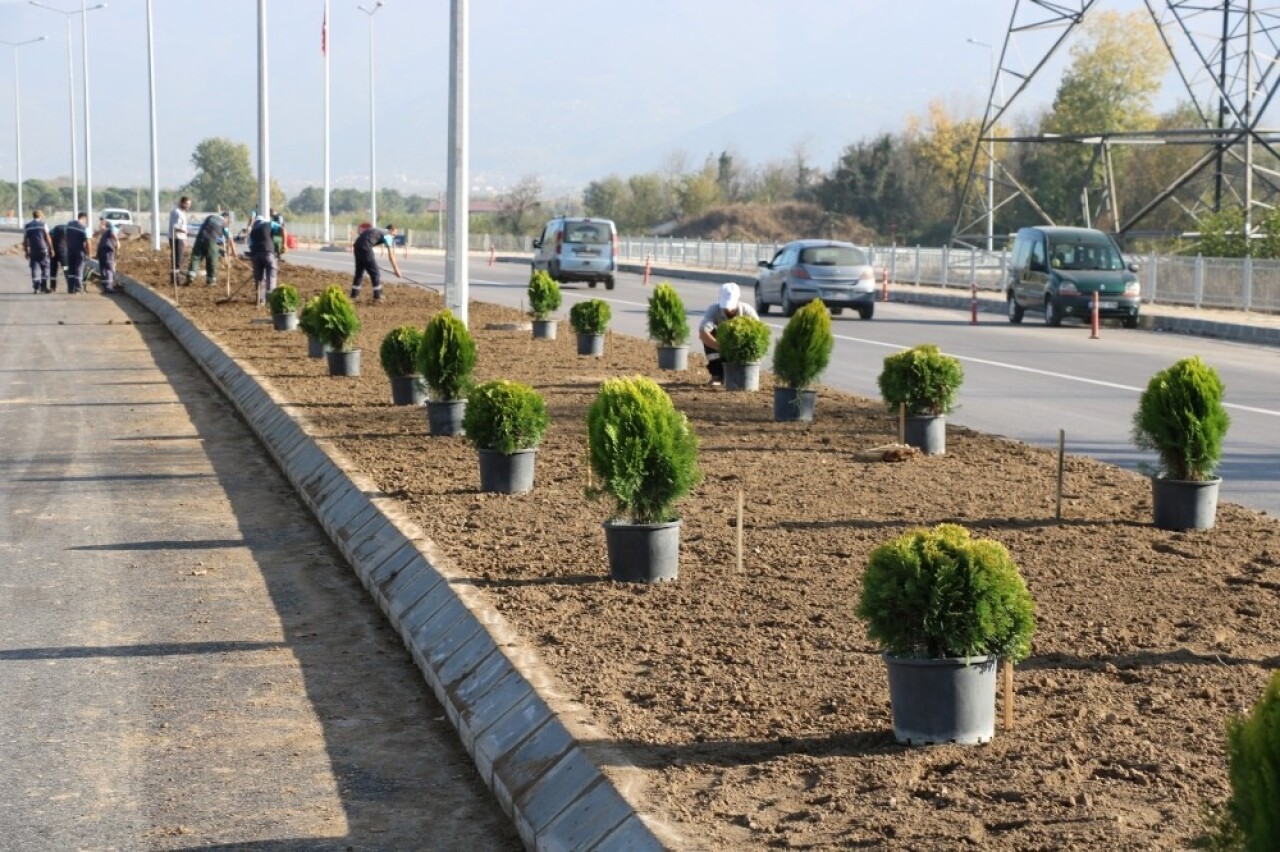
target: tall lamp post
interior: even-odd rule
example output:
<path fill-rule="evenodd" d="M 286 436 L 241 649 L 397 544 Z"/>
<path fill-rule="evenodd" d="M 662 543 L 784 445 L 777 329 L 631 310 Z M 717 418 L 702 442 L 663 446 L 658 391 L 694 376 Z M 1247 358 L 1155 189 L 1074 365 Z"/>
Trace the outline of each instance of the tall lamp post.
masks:
<path fill-rule="evenodd" d="M 87 0 L 81 0 L 81 9 L 64 10 L 46 4 L 37 0 L 30 0 L 31 5 L 63 15 L 67 23 L 67 44 L 70 109 L 73 199 L 73 216 L 79 213 L 78 179 L 75 143 L 74 93 L 71 21 L 73 16 L 80 15 L 82 24 L 82 64 L 84 99 L 84 120 L 87 210 L 90 215 L 90 228 L 94 227 L 92 220 L 92 194 L 89 109 L 89 81 L 87 35 L 87 12 L 107 8 L 107 3 L 99 3 L 93 6 L 87 6 Z"/>
<path fill-rule="evenodd" d="M 24 217 L 22 164 L 21 155 L 21 136 L 19 91 L 20 93 L 18 48 L 47 40 L 47 35 L 19 42 L 0 40 L 0 43 L 13 48 L 14 63 L 15 141 L 16 168 L 17 184 L 17 209 L 19 224 L 23 223 Z"/>
<path fill-rule="evenodd" d="M 369 26 L 369 92 L 370 168 L 370 225 L 377 227 L 377 192 L 376 169 L 375 96 L 374 73 L 375 64 L 373 16 L 384 4 L 385 0 L 377 0 L 371 8 L 361 5 L 357 8 L 368 16 Z"/>
<path fill-rule="evenodd" d="M 993 250 L 994 210 L 994 143 L 988 143 L 987 154 L 988 158 L 987 181 L 986 251 L 990 254 Z M 996 82 L 995 55 L 995 49 L 993 45 L 973 38 L 966 38 L 967 43 L 988 48 L 989 52 L 989 73 L 991 77 L 992 90 L 989 95 L 994 93 L 994 87 Z"/>

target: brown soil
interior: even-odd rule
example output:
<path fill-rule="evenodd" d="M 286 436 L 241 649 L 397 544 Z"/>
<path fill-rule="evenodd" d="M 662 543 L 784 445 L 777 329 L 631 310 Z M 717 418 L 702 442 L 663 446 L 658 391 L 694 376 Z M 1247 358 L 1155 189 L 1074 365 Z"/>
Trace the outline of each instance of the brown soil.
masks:
<path fill-rule="evenodd" d="M 1223 504 L 1213 532 L 1169 533 L 1151 527 L 1149 483 L 1137 475 L 1083 458 L 1068 458 L 1062 521 L 1054 521 L 1057 460 L 1051 452 L 952 427 L 946 455 L 893 464 L 855 463 L 853 452 L 894 440 L 894 425 L 879 403 L 824 389 L 813 425 L 772 423 L 769 377 L 756 395 L 707 388 L 696 365 L 685 376 L 659 373 L 650 342 L 613 335 L 603 359 L 579 358 L 572 339 L 533 342 L 528 332 L 486 331 L 486 323 L 518 319 L 514 310 L 476 303 L 470 319 L 480 350 L 478 378 L 508 377 L 534 384 L 547 398 L 554 423 L 538 455 L 536 490 L 514 497 L 479 494 L 476 457 L 462 439 L 428 439 L 423 411 L 392 406 L 375 350 L 385 331 L 404 322 L 422 325 L 441 304 L 435 294 L 392 285 L 387 306 L 361 305 L 364 376 L 331 380 L 297 334 L 272 333 L 263 310 L 198 285 L 179 291 L 183 309 L 303 409 L 320 435 L 333 441 L 406 510 L 456 564 L 470 574 L 647 781 L 643 805 L 682 836 L 682 848 L 1143 849 L 1184 847 L 1205 831 L 1201 808 L 1227 796 L 1224 721 L 1250 708 L 1280 660 L 1280 525 L 1262 514 Z M 903 748 L 892 740 L 884 666 L 852 612 L 869 550 L 913 526 L 957 522 L 1008 546 L 1038 603 L 1034 655 L 1019 668 L 1016 727 L 982 747 Z M 638 372 L 660 380 L 699 433 L 705 481 L 681 506 L 684 525 L 680 580 L 655 588 L 609 582 L 600 523 L 607 509 L 584 498 L 584 415 L 601 378 Z M 308 294 L 346 277 L 289 266 L 282 277 Z M 148 255 L 129 254 L 121 266 L 131 275 L 154 282 L 163 275 Z M 735 568 L 735 497 L 745 493 L 745 565 Z"/>

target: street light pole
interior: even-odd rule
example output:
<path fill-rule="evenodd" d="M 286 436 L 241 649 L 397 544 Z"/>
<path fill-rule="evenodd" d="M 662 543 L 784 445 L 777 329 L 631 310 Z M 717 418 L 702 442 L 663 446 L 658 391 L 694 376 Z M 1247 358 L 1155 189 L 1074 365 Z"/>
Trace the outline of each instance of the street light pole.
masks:
<path fill-rule="evenodd" d="M 270 218 L 271 200 L 269 142 L 268 57 L 266 0 L 258 0 L 258 126 L 259 133 L 258 146 L 259 190 L 258 208 L 259 214 L 265 218 Z"/>
<path fill-rule="evenodd" d="M 154 253 L 160 251 L 160 213 L 158 159 L 155 84 L 155 66 L 153 20 L 153 0 L 147 0 L 147 27 L 149 102 L 151 190 L 151 223 L 152 249 Z"/>
<path fill-rule="evenodd" d="M 13 49 L 14 61 L 14 92 L 15 114 L 15 145 L 17 188 L 17 209 L 19 225 L 24 223 L 23 185 L 21 151 L 21 143 L 19 67 L 18 48 L 46 40 L 48 36 L 41 36 L 21 42 L 0 40 L 0 44 L 7 45 Z"/>
<path fill-rule="evenodd" d="M 373 16 L 384 4 L 384 0 L 378 0 L 371 8 L 361 5 L 357 8 L 368 16 L 369 52 L 369 90 L 370 172 L 370 225 L 377 227 L 377 192 L 376 169 L 376 119 L 374 74 L 375 64 Z"/>
<path fill-rule="evenodd" d="M 989 142 L 987 149 L 987 179 L 986 252 L 993 252 L 994 210 L 994 143 Z M 989 73 L 991 77 L 992 88 L 989 94 L 989 98 L 994 94 L 996 78 L 995 59 L 995 49 L 993 45 L 973 38 L 967 38 L 968 43 L 988 48 L 989 52 Z"/>
<path fill-rule="evenodd" d="M 445 271 L 445 304 L 464 324 L 468 324 L 469 280 L 469 77 L 468 36 L 469 13 L 468 0 L 451 0 L 448 152 L 447 156 L 448 228 Z"/>
<path fill-rule="evenodd" d="M 46 4 L 37 0 L 29 0 L 31 5 L 63 15 L 67 24 L 67 45 L 70 123 L 73 202 L 73 218 L 80 213 L 78 189 L 78 171 L 75 140 L 74 79 L 71 19 L 74 15 L 82 15 L 83 68 L 85 138 L 86 175 L 88 202 L 86 211 L 91 213 L 92 203 L 91 195 L 92 187 L 90 174 L 91 164 L 90 153 L 88 56 L 87 41 L 87 26 L 84 22 L 88 12 L 106 8 L 107 3 L 99 3 L 93 6 L 87 6 L 87 0 L 81 0 L 81 9 L 64 10 Z M 89 228 L 93 228 L 93 224 L 90 220 Z"/>

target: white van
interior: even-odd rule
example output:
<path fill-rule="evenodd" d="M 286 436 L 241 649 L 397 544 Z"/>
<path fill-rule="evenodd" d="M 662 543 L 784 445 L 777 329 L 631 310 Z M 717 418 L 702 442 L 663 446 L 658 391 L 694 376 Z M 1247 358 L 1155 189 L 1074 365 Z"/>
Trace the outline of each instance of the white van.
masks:
<path fill-rule="evenodd" d="M 548 222 L 537 239 L 533 240 L 534 254 L 531 269 L 545 271 L 557 282 L 585 281 L 593 288 L 601 281 L 609 291 L 614 289 L 617 266 L 617 234 L 614 222 L 608 219 L 573 217 L 559 217 Z"/>

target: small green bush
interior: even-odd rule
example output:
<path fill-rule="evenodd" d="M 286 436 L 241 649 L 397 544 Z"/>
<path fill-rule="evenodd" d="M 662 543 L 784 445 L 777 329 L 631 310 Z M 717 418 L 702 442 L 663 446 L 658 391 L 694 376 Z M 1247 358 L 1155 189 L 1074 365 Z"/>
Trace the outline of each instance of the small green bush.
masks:
<path fill-rule="evenodd" d="M 428 323 L 416 356 L 417 367 L 424 377 L 433 398 L 438 401 L 463 399 L 466 395 L 476 362 L 476 345 L 465 324 L 446 309 L 435 315 Z"/>
<path fill-rule="evenodd" d="M 281 284 L 271 291 L 267 300 L 272 314 L 287 314 L 298 310 L 301 301 L 299 291 L 291 285 Z"/>
<path fill-rule="evenodd" d="M 417 355 L 424 333 L 413 325 L 405 325 L 396 328 L 387 333 L 381 342 L 379 354 L 383 369 L 389 377 L 408 376 L 414 374 Z"/>
<path fill-rule="evenodd" d="M 1223 440 L 1231 421 L 1222 403 L 1224 388 L 1215 370 L 1197 357 L 1183 359 L 1153 376 L 1140 398 L 1133 422 L 1132 438 L 1139 448 L 1153 450 L 1158 454 L 1163 475 L 1173 480 L 1196 481 L 1212 478 L 1221 457 Z"/>
<path fill-rule="evenodd" d="M 319 309 L 321 297 L 318 293 L 306 301 L 299 313 L 298 325 L 304 333 L 312 337 L 320 337 L 321 322 Z"/>
<path fill-rule="evenodd" d="M 506 380 L 494 380 L 476 386 L 468 393 L 463 425 L 466 436 L 477 448 L 494 450 L 509 455 L 517 451 L 534 448 L 540 443 L 549 424 L 549 417 L 544 399 L 537 391 L 526 385 Z"/>
<path fill-rule="evenodd" d="M 345 292 L 339 286 L 330 286 L 320 296 L 317 308 L 320 320 L 318 337 L 333 351 L 347 352 L 351 349 L 353 339 L 362 326 L 352 302 Z"/>
<path fill-rule="evenodd" d="M 1249 852 L 1272 852 L 1280 848 L 1280 671 L 1273 673 L 1266 689 L 1248 717 L 1231 719 L 1227 728 L 1229 771 L 1232 793 L 1227 805 L 1226 813 L 1242 841 L 1241 847 Z"/>
<path fill-rule="evenodd" d="M 599 299 L 591 299 L 576 303 L 571 308 L 569 314 L 570 325 L 578 334 L 599 335 L 604 334 L 611 318 L 611 310 L 608 303 Z"/>
<path fill-rule="evenodd" d="M 639 524 L 673 521 L 674 504 L 702 480 L 697 463 L 697 440 L 685 415 L 677 411 L 667 393 L 652 380 L 638 376 L 631 378 L 613 378 L 605 381 L 587 415 L 591 467 L 600 484 L 587 492 L 590 497 L 610 496 L 615 504 L 615 517 Z"/>
<path fill-rule="evenodd" d="M 648 336 L 661 346 L 672 347 L 684 345 L 689 337 L 689 328 L 684 305 L 676 289 L 668 282 L 662 282 L 656 286 L 648 302 Z"/>
<path fill-rule="evenodd" d="M 856 612 L 867 624 L 867 635 L 891 655 L 908 657 L 953 658 L 993 655 L 1016 662 L 1028 656 L 1034 627 L 1034 602 L 1006 548 L 990 539 L 972 539 L 967 528 L 943 523 L 932 530 L 915 529 L 873 551 L 863 576 L 862 590 Z"/>
<path fill-rule="evenodd" d="M 739 364 L 748 364 L 759 363 L 767 352 L 771 338 L 770 328 L 761 320 L 741 314 L 717 325 L 715 329 L 715 336 L 720 353 L 726 363 Z"/>
<path fill-rule="evenodd" d="M 959 388 L 963 381 L 963 370 L 958 360 L 941 352 L 936 345 L 922 344 L 885 358 L 878 382 L 882 397 L 890 409 L 895 412 L 904 404 L 908 416 L 945 415 L 953 409 Z"/>
<path fill-rule="evenodd" d="M 774 372 L 788 387 L 802 389 L 812 385 L 829 364 L 834 344 L 829 312 L 820 300 L 814 299 L 795 312 L 785 327 L 774 351 Z"/>
<path fill-rule="evenodd" d="M 556 310 L 560 307 L 562 300 L 562 295 L 558 284 L 546 271 L 538 270 L 531 275 L 527 290 L 529 301 L 530 309 L 535 319 L 545 320 Z"/>

